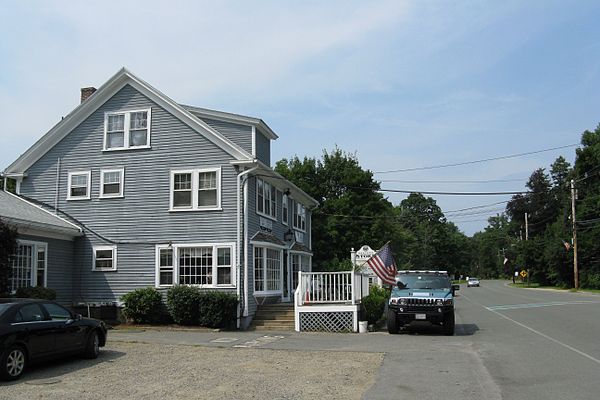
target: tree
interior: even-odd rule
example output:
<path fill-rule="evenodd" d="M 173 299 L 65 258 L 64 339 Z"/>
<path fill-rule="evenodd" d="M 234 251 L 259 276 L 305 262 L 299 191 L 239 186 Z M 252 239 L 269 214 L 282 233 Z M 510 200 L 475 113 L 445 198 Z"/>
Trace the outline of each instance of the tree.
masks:
<path fill-rule="evenodd" d="M 17 230 L 0 219 L 0 297 L 7 297 L 10 292 L 10 280 L 12 271 L 12 267 L 10 261 L 16 250 L 17 244 Z"/>
<path fill-rule="evenodd" d="M 394 221 L 393 208 L 390 202 L 378 191 L 380 187 L 378 182 L 374 181 L 372 172 L 362 169 L 356 156 L 336 148 L 330 153 L 324 151 L 322 159 L 307 158 L 300 160 L 297 156 L 291 159 L 282 159 L 276 163 L 275 170 L 314 198 L 319 201 L 319 206 L 312 213 L 312 241 L 315 263 L 314 270 L 332 270 L 349 267 L 349 263 L 343 260 L 349 260 L 351 247 L 357 248 L 366 243 L 372 247 L 379 248 L 388 241 L 403 237 Z"/>

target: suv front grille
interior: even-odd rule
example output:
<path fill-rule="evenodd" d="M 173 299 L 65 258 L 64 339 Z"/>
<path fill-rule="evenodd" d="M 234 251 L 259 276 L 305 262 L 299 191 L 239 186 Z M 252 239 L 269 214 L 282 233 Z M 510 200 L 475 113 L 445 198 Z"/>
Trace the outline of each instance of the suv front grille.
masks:
<path fill-rule="evenodd" d="M 431 306 L 435 305 L 435 299 L 425 298 L 411 298 L 407 299 L 407 305 L 412 306 Z"/>

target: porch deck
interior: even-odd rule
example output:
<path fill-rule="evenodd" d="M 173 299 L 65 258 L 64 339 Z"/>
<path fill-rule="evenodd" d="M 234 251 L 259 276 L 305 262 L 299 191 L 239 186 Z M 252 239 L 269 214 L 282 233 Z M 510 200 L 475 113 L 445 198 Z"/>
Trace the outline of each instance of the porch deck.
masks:
<path fill-rule="evenodd" d="M 353 271 L 344 271 L 342 272 L 299 272 L 298 281 L 299 283 L 294 295 L 295 323 L 295 331 L 353 332 L 357 332 L 360 303 L 362 298 L 369 293 L 368 278 Z"/>

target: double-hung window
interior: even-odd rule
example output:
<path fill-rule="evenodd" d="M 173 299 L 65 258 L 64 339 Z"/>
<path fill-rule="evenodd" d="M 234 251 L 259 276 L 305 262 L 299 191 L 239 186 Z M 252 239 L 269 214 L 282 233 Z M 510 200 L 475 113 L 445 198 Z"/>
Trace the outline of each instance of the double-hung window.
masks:
<path fill-rule="evenodd" d="M 91 185 L 91 171 L 83 171 L 69 172 L 68 177 L 68 189 L 67 200 L 85 200 L 90 199 Z"/>
<path fill-rule="evenodd" d="M 121 150 L 141 148 L 146 148 L 150 147 L 151 108 L 142 110 L 136 110 L 120 112 L 105 112 L 104 150 Z"/>
<path fill-rule="evenodd" d="M 276 207 L 277 191 L 275 187 L 269 183 L 257 177 L 257 213 L 271 218 L 276 219 Z"/>
<path fill-rule="evenodd" d="M 289 210 L 288 195 L 284 193 L 282 196 L 282 222 L 285 226 L 289 224 L 288 220 L 289 218 Z"/>
<path fill-rule="evenodd" d="M 306 212 L 305 208 L 301 203 L 294 201 L 293 214 L 293 227 L 301 231 L 306 231 Z"/>
<path fill-rule="evenodd" d="M 92 271 L 115 271 L 117 268 L 117 246 L 93 246 L 93 258 Z"/>
<path fill-rule="evenodd" d="M 157 247 L 157 258 L 156 287 L 170 286 L 178 284 L 195 285 L 206 287 L 230 287 L 235 286 L 232 260 L 233 256 L 233 244 L 217 244 L 195 245 L 173 244 L 169 246 L 163 245 Z"/>
<path fill-rule="evenodd" d="M 254 246 L 254 286 L 255 292 L 282 292 L 282 271 L 283 267 L 282 262 L 282 250 L 266 247 L 260 247 Z"/>
<path fill-rule="evenodd" d="M 171 174 L 171 202 L 170 200 L 171 211 L 198 210 L 221 210 L 221 172 L 220 168 L 212 168 L 210 169 L 203 169 L 172 171 Z"/>
<path fill-rule="evenodd" d="M 100 198 L 123 197 L 124 175 L 124 169 L 109 169 L 100 171 Z"/>

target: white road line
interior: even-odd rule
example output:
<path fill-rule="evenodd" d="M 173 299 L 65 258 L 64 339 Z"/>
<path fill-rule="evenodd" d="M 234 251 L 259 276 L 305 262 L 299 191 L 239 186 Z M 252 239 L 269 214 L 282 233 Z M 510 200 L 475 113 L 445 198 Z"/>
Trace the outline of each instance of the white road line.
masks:
<path fill-rule="evenodd" d="M 478 305 L 487 310 L 501 317 L 538 335 L 559 345 L 584 357 L 600 365 L 600 360 L 590 355 L 571 346 L 549 336 L 532 328 L 513 319 L 504 315 L 499 312 L 484 306 L 480 304 L 473 301 L 464 295 L 463 297 L 467 300 L 472 303 Z"/>

